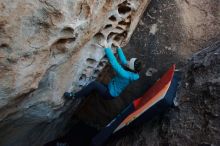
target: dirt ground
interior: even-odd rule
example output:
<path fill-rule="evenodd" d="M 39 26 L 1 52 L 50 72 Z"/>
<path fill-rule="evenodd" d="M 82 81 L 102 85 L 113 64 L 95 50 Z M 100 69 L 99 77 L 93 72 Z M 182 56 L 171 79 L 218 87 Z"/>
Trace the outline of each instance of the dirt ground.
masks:
<path fill-rule="evenodd" d="M 215 84 L 208 86 L 209 82 L 208 78 L 215 80 L 219 70 L 219 58 L 212 59 L 204 68 L 201 62 L 205 61 L 200 58 L 201 67 L 198 67 L 202 72 L 192 68 L 194 61 L 190 60 L 193 54 L 204 48 L 208 47 L 218 40 L 220 40 L 220 2 L 217 0 L 203 0 L 199 1 L 193 0 L 152 0 L 142 17 L 128 45 L 123 48 L 127 57 L 136 57 L 142 60 L 144 68 L 141 74 L 141 79 L 128 87 L 121 97 L 111 101 L 107 101 L 97 96 L 91 96 L 83 103 L 76 116 L 80 119 L 87 122 L 91 125 L 100 128 L 105 125 L 130 102 L 133 98 L 141 96 L 145 92 L 147 88 L 155 82 L 172 64 L 176 64 L 178 69 L 184 72 L 184 77 L 183 86 L 180 90 L 180 100 L 188 100 L 188 104 L 186 103 L 182 104 L 161 117 L 157 117 L 151 121 L 140 126 L 126 136 L 112 141 L 107 145 L 127 145 L 137 146 L 144 145 L 204 145 L 202 144 L 214 145 L 219 144 L 219 136 L 212 135 L 219 135 L 219 127 L 216 122 L 219 121 L 219 105 L 212 102 L 219 102 L 219 93 L 215 95 L 208 95 L 209 87 L 215 88 L 219 89 L 219 77 Z M 106 83 L 113 75 L 111 67 L 107 66 L 98 79 Z M 212 116 L 207 116 L 207 111 L 203 109 L 208 107 L 210 109 L 216 109 L 216 115 Z M 201 84 L 195 85 L 189 81 L 194 79 L 199 80 Z M 212 52 L 206 51 L 203 55 L 212 54 L 207 58 L 216 56 Z M 204 90 L 199 88 L 203 85 L 207 87 Z M 185 85 L 195 87 L 185 89 Z M 213 122 L 209 123 L 211 118 L 214 118 Z M 208 100 L 213 97 L 215 100 Z M 213 127 L 210 131 L 210 126 Z"/>

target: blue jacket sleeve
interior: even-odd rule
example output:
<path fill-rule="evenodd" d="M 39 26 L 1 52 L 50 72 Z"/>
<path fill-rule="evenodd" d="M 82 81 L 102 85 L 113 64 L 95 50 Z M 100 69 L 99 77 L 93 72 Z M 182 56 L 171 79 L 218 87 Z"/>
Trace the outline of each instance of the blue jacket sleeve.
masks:
<path fill-rule="evenodd" d="M 122 68 L 120 64 L 119 64 L 112 51 L 110 48 L 105 48 L 105 52 L 107 56 L 112 67 L 117 74 L 124 78 L 132 80 L 136 80 L 140 77 L 138 76 L 140 75 L 132 73 L 128 72 Z"/>
<path fill-rule="evenodd" d="M 121 48 L 118 48 L 117 50 L 119 57 L 120 60 L 123 65 L 127 64 L 127 60 Z"/>

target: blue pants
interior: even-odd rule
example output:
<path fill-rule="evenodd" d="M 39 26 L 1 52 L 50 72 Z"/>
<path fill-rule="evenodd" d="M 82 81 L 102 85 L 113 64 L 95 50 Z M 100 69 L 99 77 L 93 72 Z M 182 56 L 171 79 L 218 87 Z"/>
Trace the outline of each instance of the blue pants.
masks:
<path fill-rule="evenodd" d="M 95 91 L 101 96 L 105 99 L 112 99 L 115 97 L 112 97 L 109 91 L 108 86 L 99 82 L 95 81 L 92 82 L 82 89 L 76 93 L 75 92 L 75 96 L 76 98 L 87 97 L 91 92 Z"/>

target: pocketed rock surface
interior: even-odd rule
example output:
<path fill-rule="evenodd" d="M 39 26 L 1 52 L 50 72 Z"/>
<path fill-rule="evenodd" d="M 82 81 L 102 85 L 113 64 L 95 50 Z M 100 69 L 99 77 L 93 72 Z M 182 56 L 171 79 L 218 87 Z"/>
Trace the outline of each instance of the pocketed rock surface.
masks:
<path fill-rule="evenodd" d="M 109 41 L 109 47 L 115 48 L 118 44 L 125 45 L 128 41 L 141 16 L 148 4 L 150 0 L 119 0 L 115 1 L 103 0 L 99 1 L 95 0 L 39 0 L 35 1 L 23 0 L 0 0 L 0 138 L 0 145 L 9 146 L 41 145 L 46 142 L 53 139 L 59 135 L 71 115 L 75 110 L 79 102 L 65 102 L 62 97 L 64 92 L 73 90 L 76 91 L 90 82 L 95 79 L 105 65 L 106 61 L 103 48 L 97 46 L 98 43 L 103 46 L 105 41 Z"/>

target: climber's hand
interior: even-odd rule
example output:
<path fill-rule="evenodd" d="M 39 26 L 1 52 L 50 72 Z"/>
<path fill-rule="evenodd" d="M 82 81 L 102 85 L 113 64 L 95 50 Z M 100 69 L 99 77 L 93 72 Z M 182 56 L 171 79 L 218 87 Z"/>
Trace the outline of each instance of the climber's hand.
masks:
<path fill-rule="evenodd" d="M 108 44 L 106 40 L 105 39 L 103 43 L 105 48 L 108 48 Z"/>
<path fill-rule="evenodd" d="M 106 48 L 102 45 L 97 43 L 98 44 L 94 44 L 97 46 L 101 48 Z"/>
<path fill-rule="evenodd" d="M 111 48 L 112 44 L 112 42 L 110 41 L 105 40 L 104 43 L 105 48 Z"/>
<path fill-rule="evenodd" d="M 121 48 L 119 44 L 117 43 L 113 44 L 115 45 L 117 49 Z"/>

